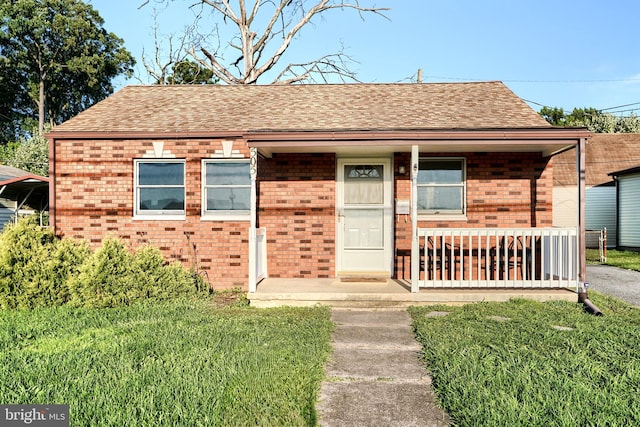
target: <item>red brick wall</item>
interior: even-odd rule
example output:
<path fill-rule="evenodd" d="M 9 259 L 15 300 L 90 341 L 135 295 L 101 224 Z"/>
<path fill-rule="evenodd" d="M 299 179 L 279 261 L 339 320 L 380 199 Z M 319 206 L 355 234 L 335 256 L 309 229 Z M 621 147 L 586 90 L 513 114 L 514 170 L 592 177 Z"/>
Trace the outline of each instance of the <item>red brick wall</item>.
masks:
<path fill-rule="evenodd" d="M 55 142 L 55 218 L 56 234 L 83 239 L 96 248 L 104 237 L 119 237 L 132 248 L 148 243 L 159 247 L 167 259 L 180 261 L 190 266 L 196 261 L 208 275 L 210 282 L 216 287 L 246 286 L 248 275 L 248 239 L 249 221 L 201 221 L 201 161 L 223 147 L 220 140 L 164 140 L 164 150 L 186 161 L 186 220 L 133 220 L 134 159 L 143 157 L 146 152 L 153 149 L 152 140 L 63 140 Z M 249 153 L 245 143 L 237 141 L 233 148 L 248 157 Z"/>
<path fill-rule="evenodd" d="M 55 143 L 55 224 L 57 234 L 84 239 L 96 248 L 105 236 L 120 237 L 134 249 L 145 242 L 160 247 L 166 257 L 191 265 L 196 261 L 207 274 L 214 287 L 248 286 L 248 237 L 249 221 L 209 221 L 201 219 L 201 161 L 223 147 L 220 140 L 164 140 L 164 149 L 180 159 L 186 159 L 187 171 L 186 194 L 187 209 L 185 221 L 133 220 L 134 160 L 153 148 L 151 140 L 62 140 Z M 270 277 L 292 277 L 307 278 L 335 277 L 335 198 L 336 156 L 332 154 L 276 154 L 271 158 L 260 158 L 258 162 L 258 226 L 267 228 L 268 269 Z M 438 155 L 467 158 L 467 218 L 463 221 L 420 221 L 419 227 L 542 227 L 552 225 L 552 168 L 549 159 L 534 153 L 458 153 Z M 411 242 L 411 222 L 408 216 L 394 215 L 395 231 L 396 277 L 408 279 Z M 394 198 L 408 200 L 410 196 L 410 153 L 397 153 L 394 157 Z M 249 154 L 244 143 L 237 141 L 233 148 L 248 158 Z M 406 175 L 397 174 L 400 163 L 407 167 Z"/>
<path fill-rule="evenodd" d="M 307 278 L 318 278 L 335 277 L 335 200 L 336 158 L 334 154 L 276 154 L 271 158 L 259 160 L 258 205 L 258 226 L 267 228 L 268 271 L 270 277 Z"/>
<path fill-rule="evenodd" d="M 441 227 L 460 228 L 539 227 L 552 227 L 552 168 L 550 159 L 537 153 L 421 153 L 421 157 L 466 157 L 467 177 L 466 201 L 467 207 L 466 220 L 444 221 L 419 220 L 419 227 L 430 228 Z M 408 279 L 410 271 L 409 264 L 409 254 L 411 247 L 411 223 L 396 216 L 395 238 L 396 242 L 396 277 Z M 406 176 L 396 178 L 395 186 L 396 198 L 408 198 L 411 184 L 409 172 Z M 410 153 L 397 153 L 394 160 L 396 171 L 399 164 L 410 165 Z"/>

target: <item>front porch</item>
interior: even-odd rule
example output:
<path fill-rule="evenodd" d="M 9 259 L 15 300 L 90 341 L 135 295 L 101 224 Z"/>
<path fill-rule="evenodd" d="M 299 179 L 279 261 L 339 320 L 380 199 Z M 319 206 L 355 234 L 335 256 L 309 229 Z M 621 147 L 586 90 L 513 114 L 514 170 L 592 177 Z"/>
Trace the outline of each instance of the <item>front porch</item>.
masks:
<path fill-rule="evenodd" d="M 564 288 L 525 289 L 521 288 L 456 288 L 422 289 L 418 292 L 411 292 L 411 285 L 409 281 L 393 279 L 362 281 L 363 282 L 344 281 L 339 278 L 318 279 L 266 278 L 259 283 L 255 292 L 247 293 L 251 306 L 263 308 L 281 306 L 313 306 L 318 304 L 336 307 L 365 308 L 402 308 L 414 305 L 427 305 L 438 304 L 457 305 L 483 301 L 502 302 L 514 298 L 524 298 L 538 301 L 561 300 L 577 302 L 577 294 L 574 289 Z"/>

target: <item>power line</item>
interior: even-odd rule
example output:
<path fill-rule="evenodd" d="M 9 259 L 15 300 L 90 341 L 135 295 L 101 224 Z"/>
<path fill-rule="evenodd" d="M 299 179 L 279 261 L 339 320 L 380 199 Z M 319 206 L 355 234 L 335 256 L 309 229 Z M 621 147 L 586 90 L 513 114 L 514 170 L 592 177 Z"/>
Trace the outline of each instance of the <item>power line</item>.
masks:
<path fill-rule="evenodd" d="M 599 110 L 601 111 L 612 110 L 625 107 L 636 105 L 640 105 L 640 102 L 636 102 L 634 103 L 626 104 L 618 106 L 601 109 Z M 634 110 L 636 109 L 631 109 Z"/>
<path fill-rule="evenodd" d="M 627 82 L 640 81 L 640 78 L 628 78 L 624 79 L 586 79 L 564 80 L 533 80 L 509 79 L 499 80 L 506 83 L 534 83 L 555 84 L 578 83 L 586 83 Z M 459 81 L 478 81 L 497 80 L 495 79 L 488 79 L 466 78 L 454 77 L 432 76 L 426 76 L 430 79 L 435 79 Z"/>

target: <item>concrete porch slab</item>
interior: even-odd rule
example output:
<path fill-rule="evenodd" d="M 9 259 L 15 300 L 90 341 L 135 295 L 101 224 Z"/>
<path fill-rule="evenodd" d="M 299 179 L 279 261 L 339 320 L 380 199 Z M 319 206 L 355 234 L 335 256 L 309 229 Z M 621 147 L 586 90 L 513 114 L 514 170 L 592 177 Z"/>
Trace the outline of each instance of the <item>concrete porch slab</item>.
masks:
<path fill-rule="evenodd" d="M 334 307 L 371 308 L 403 308 L 413 305 L 427 305 L 440 304 L 457 305 L 484 301 L 503 302 L 513 298 L 522 298 L 538 301 L 561 300 L 577 302 L 577 293 L 573 290 L 565 288 L 555 289 L 483 288 L 423 288 L 417 293 L 411 293 L 409 283 L 403 280 L 389 279 L 384 282 L 341 282 L 338 278 L 320 279 L 298 279 L 266 278 L 258 284 L 256 292 L 247 294 L 251 306 L 264 308 L 282 306 L 304 306 L 325 305 Z"/>

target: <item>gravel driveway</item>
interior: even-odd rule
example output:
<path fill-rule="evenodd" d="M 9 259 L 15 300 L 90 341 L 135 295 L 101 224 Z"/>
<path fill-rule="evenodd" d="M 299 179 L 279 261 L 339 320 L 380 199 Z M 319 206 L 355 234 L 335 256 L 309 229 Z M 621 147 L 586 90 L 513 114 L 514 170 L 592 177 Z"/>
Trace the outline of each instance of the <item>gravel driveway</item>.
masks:
<path fill-rule="evenodd" d="M 610 266 L 602 265 L 587 265 L 587 280 L 590 289 L 612 296 L 627 302 L 632 305 L 640 308 L 640 272 L 628 270 Z"/>

